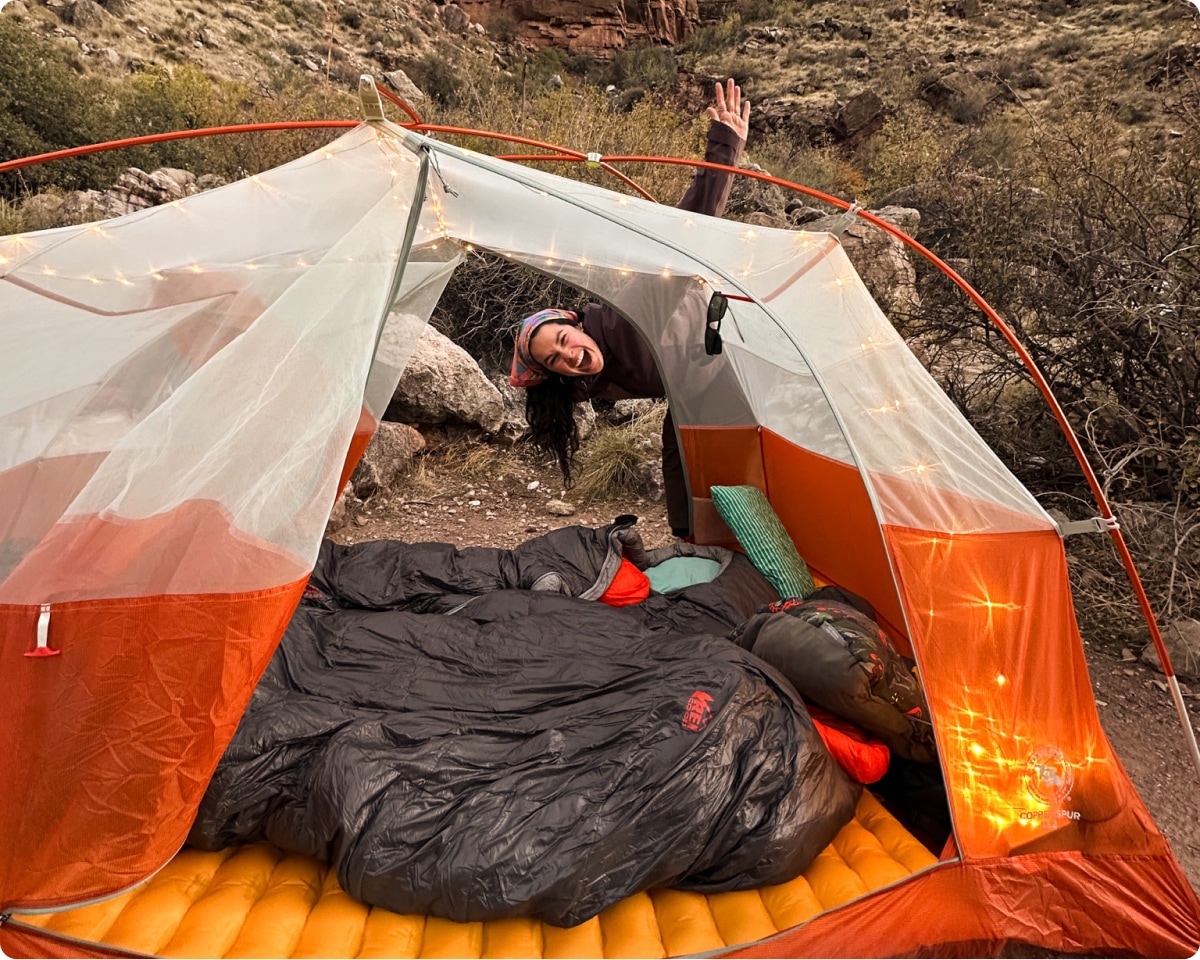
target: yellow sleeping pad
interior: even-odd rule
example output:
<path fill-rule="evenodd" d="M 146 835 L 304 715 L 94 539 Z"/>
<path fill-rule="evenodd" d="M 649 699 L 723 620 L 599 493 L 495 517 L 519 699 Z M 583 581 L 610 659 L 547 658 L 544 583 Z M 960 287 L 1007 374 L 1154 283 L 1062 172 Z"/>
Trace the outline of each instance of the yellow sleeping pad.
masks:
<path fill-rule="evenodd" d="M 853 818 L 801 876 L 787 883 L 754 890 L 712 894 L 659 889 L 630 896 L 579 926 L 563 930 L 526 917 L 466 924 L 415 915 L 402 915 L 356 902 L 339 887 L 335 872 L 314 858 L 285 854 L 267 843 L 215 852 L 185 849 L 148 881 L 110 900 L 60 913 L 20 917 L 20 921 L 77 939 L 165 957 L 222 958 L 438 958 L 544 957 L 649 958 L 693 954 L 762 939 L 935 863 L 937 859 L 865 790 Z"/>

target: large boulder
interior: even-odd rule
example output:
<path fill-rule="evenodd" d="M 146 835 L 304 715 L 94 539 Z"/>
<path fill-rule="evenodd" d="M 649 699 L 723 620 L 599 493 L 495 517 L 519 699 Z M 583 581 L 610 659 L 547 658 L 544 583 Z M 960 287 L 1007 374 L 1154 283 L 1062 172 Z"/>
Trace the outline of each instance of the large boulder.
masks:
<path fill-rule="evenodd" d="M 385 413 L 385 420 L 422 425 L 457 423 L 476 425 L 490 434 L 500 433 L 506 424 L 505 404 L 497 388 L 489 381 L 473 358 L 464 350 L 428 324 L 416 345 Z"/>
<path fill-rule="evenodd" d="M 1162 631 L 1163 642 L 1175 673 L 1180 679 L 1193 681 L 1200 680 L 1200 621 L 1184 618 L 1167 624 Z M 1143 650 L 1141 656 L 1142 661 L 1162 671 L 1163 667 L 1154 644 L 1149 642 Z"/>
<path fill-rule="evenodd" d="M 425 446 L 425 439 L 417 430 L 405 424 L 384 421 L 379 424 L 375 434 L 351 477 L 350 486 L 358 499 L 365 500 L 390 488 L 396 477 Z"/>
<path fill-rule="evenodd" d="M 909 314 L 920 310 L 920 300 L 916 284 L 916 274 L 905 243 L 859 217 L 842 233 L 841 241 L 846 253 L 876 301 L 886 313 Z M 916 209 L 888 206 L 871 212 L 911 236 L 915 236 L 920 223 L 920 214 Z M 835 226 L 841 218 L 840 214 L 805 223 L 805 230 L 825 231 Z"/>
<path fill-rule="evenodd" d="M 395 93 L 411 105 L 419 104 L 427 99 L 425 95 L 402 69 L 396 69 L 382 74 L 385 82 Z"/>

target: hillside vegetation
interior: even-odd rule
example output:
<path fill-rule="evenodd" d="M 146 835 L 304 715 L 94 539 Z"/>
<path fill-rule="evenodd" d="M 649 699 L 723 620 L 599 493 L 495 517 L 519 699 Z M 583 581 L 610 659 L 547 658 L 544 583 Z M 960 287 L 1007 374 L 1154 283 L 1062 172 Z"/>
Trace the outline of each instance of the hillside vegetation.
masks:
<path fill-rule="evenodd" d="M 921 211 L 919 238 L 959 271 L 1005 318 L 1047 376 L 1113 500 L 1161 614 L 1200 618 L 1200 172 L 1200 20 L 1185 0 L 1151 4 L 1054 0 L 921 0 L 884 6 L 851 0 L 744 0 L 726 20 L 703 25 L 680 46 L 617 50 L 605 61 L 520 46 L 502 23 L 449 30 L 443 6 L 415 2 L 322 4 L 313 0 L 208 4 L 151 0 L 17 0 L 0 17 L 0 156 L 6 158 L 122 136 L 236 122 L 358 116 L 353 88 L 359 74 L 403 70 L 427 96 L 416 104 L 426 120 L 510 132 L 603 153 L 698 155 L 705 124 L 697 119 L 713 79 L 733 75 L 755 104 L 748 159 L 775 174 L 868 205 L 898 204 Z M 1050 506 L 1075 519 L 1095 514 L 1084 480 L 1048 409 L 1009 345 L 938 271 L 917 263 L 919 304 L 890 318 L 1004 461 Z M 30 193 L 104 187 L 125 167 L 175 166 L 232 179 L 284 162 L 334 134 L 308 132 L 194 140 L 52 164 L 0 176 L 0 234 L 44 227 Z M 434 322 L 487 363 L 510 349 L 495 327 L 549 301 L 573 302 L 579 294 L 479 255 L 456 277 Z M 1084 629 L 1117 645 L 1145 642 L 1144 632 L 1107 539 L 1082 537 L 1069 543 Z M 668 203 L 681 193 L 688 174 L 677 169 L 626 170 Z M 760 221 L 792 226 L 809 214 L 781 195 L 755 212 Z M 471 138 L 476 150 L 511 149 Z"/>

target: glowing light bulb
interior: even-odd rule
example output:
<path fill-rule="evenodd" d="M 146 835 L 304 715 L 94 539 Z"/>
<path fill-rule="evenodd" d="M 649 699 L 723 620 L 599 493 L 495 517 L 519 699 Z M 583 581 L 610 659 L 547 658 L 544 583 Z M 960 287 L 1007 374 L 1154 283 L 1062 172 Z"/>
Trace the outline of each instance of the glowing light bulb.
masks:
<path fill-rule="evenodd" d="M 258 269 L 258 265 L 254 263 L 245 263 L 245 269 L 253 271 Z"/>
<path fill-rule="evenodd" d="M 996 682 L 998 686 L 1004 686 L 1007 682 L 1007 678 L 1003 674 L 999 674 L 996 678 Z"/>
<path fill-rule="evenodd" d="M 203 272 L 203 267 L 198 264 L 194 264 L 189 267 L 191 272 L 198 274 Z"/>
<path fill-rule="evenodd" d="M 48 266 L 42 268 L 42 273 L 49 276 L 53 276 L 57 274 L 55 268 Z"/>
<path fill-rule="evenodd" d="M 685 227 L 691 227 L 695 225 L 694 219 L 690 218 L 685 218 L 684 223 Z"/>
<path fill-rule="evenodd" d="M 661 272 L 661 276 L 665 278 L 671 278 L 671 273 L 669 267 L 664 267 Z"/>
<path fill-rule="evenodd" d="M 157 281 L 161 281 L 165 279 L 163 274 L 159 272 L 155 272 L 151 274 L 152 278 Z"/>
<path fill-rule="evenodd" d="M 89 275 L 86 279 L 93 284 L 98 284 L 101 282 L 97 277 Z"/>
<path fill-rule="evenodd" d="M 743 238 L 748 240 L 756 238 L 756 232 L 752 229 L 748 229 L 743 233 Z"/>

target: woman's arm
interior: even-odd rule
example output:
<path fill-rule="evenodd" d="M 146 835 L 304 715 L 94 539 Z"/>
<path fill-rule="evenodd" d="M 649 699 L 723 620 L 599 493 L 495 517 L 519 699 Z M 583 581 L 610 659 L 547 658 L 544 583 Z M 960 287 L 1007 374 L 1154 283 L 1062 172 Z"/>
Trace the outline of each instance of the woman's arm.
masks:
<path fill-rule="evenodd" d="M 706 110 L 712 121 L 708 133 L 705 161 L 736 167 L 747 137 L 750 103 L 741 99 L 741 89 L 730 78 L 724 85 L 717 83 L 715 90 L 715 103 Z M 718 217 L 723 214 L 732 184 L 733 174 L 704 168 L 698 168 L 687 191 L 678 205 L 679 209 Z"/>

